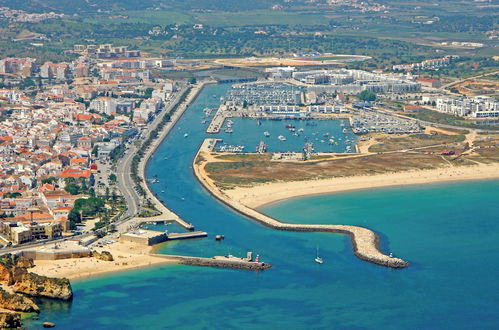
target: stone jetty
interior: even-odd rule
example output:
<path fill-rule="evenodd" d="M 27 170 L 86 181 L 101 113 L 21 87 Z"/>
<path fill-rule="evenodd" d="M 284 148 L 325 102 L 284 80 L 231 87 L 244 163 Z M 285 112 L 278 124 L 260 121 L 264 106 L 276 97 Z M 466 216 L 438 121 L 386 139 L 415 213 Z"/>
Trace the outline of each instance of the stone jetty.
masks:
<path fill-rule="evenodd" d="M 272 265 L 267 263 L 251 261 L 246 259 L 231 257 L 217 257 L 209 258 L 197 257 L 185 256 L 171 255 L 155 254 L 151 254 L 152 256 L 170 259 L 171 260 L 177 260 L 180 264 L 211 267 L 225 268 L 240 269 L 258 271 L 267 269 L 272 267 Z"/>
<path fill-rule="evenodd" d="M 272 229 L 287 231 L 320 232 L 326 232 L 346 234 L 350 236 L 353 246 L 355 255 L 359 258 L 366 261 L 383 266 L 394 268 L 404 268 L 410 265 L 409 263 L 399 258 L 389 256 L 381 252 L 379 246 L 379 237 L 376 233 L 369 229 L 357 226 L 345 225 L 309 224 L 294 224 L 284 223 L 263 214 L 237 201 L 230 198 L 214 184 L 212 180 L 205 174 L 204 169 L 207 161 L 193 162 L 193 170 L 197 178 L 208 191 L 225 204 L 246 216 Z M 197 157 L 203 152 L 209 152 L 205 148 L 213 141 L 206 141 L 202 145 L 194 159 L 205 159 L 202 157 Z"/>

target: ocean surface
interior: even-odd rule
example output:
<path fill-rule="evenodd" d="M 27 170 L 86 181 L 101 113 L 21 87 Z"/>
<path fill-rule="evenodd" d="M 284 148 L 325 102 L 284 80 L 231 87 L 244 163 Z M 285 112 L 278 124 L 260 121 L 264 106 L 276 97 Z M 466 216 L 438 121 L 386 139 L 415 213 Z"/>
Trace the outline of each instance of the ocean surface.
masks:
<path fill-rule="evenodd" d="M 340 234 L 280 232 L 268 229 L 240 215 L 213 199 L 194 178 L 191 166 L 194 155 L 206 135 L 201 127 L 203 108 L 217 106 L 218 98 L 227 91 L 228 85 L 208 86 L 186 113 L 149 163 L 147 174 L 151 177 L 157 175 L 160 182 L 151 187 L 177 214 L 210 234 L 208 238 L 167 243 L 159 247 L 159 252 L 189 255 L 211 256 L 229 253 L 242 256 L 249 250 L 260 255 L 261 260 L 272 263 L 274 268 L 261 272 L 169 265 L 107 275 L 73 283 L 75 295 L 72 304 L 45 302 L 39 320 L 27 320 L 27 328 L 39 328 L 42 321 L 54 321 L 59 329 L 223 329 L 415 329 L 499 329 L 499 245 L 499 181 L 488 181 L 388 188 L 294 199 L 265 207 L 262 211 L 283 221 L 306 223 L 330 223 L 363 225 L 380 233 L 382 249 L 410 262 L 411 266 L 400 271 L 363 262 L 354 256 L 349 238 Z M 326 262 L 321 266 L 314 262 L 317 249 Z M 226 239 L 220 243 L 214 240 L 214 234 L 224 234 Z M 172 226 L 170 232 L 179 229 Z"/>

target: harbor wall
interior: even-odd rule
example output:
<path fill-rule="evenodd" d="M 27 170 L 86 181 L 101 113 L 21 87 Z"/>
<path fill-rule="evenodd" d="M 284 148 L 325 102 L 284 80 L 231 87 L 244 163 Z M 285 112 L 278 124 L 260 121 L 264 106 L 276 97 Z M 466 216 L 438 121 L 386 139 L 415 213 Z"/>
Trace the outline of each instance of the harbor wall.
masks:
<path fill-rule="evenodd" d="M 198 266 L 239 269 L 258 271 L 267 269 L 272 267 L 272 265 L 267 263 L 259 262 L 243 261 L 229 260 L 209 258 L 196 257 L 182 256 L 173 255 L 151 254 L 152 256 L 170 259 L 173 260 L 177 260 L 180 264 Z"/>
<path fill-rule="evenodd" d="M 166 218 L 174 220 L 186 229 L 193 230 L 194 226 L 180 218 L 180 217 L 166 207 L 156 196 L 150 189 L 146 176 L 146 172 L 147 166 L 152 156 L 165 138 L 167 137 L 172 128 L 173 128 L 192 102 L 196 99 L 205 86 L 209 84 L 216 84 L 216 81 L 204 81 L 190 91 L 185 100 L 180 104 L 175 113 L 171 117 L 171 122 L 165 126 L 156 139 L 152 143 L 147 150 L 143 158 L 139 164 L 138 172 L 140 177 L 143 179 L 143 187 L 148 198 L 153 202 L 156 207 L 163 215 L 152 218 L 150 219 L 159 218 L 164 219 Z"/>
<path fill-rule="evenodd" d="M 265 226 L 276 230 L 289 231 L 312 232 L 327 232 L 345 234 L 350 236 L 353 246 L 354 254 L 361 259 L 379 265 L 394 268 L 404 268 L 409 266 L 409 263 L 399 258 L 392 257 L 382 253 L 379 246 L 379 236 L 373 231 L 369 229 L 357 226 L 345 225 L 294 224 L 284 223 L 265 215 L 234 200 L 229 197 L 211 182 L 209 178 L 204 176 L 200 172 L 200 167 L 205 165 L 205 161 L 198 164 L 195 161 L 203 150 L 204 142 L 195 157 L 192 165 L 193 171 L 195 176 L 205 189 L 220 201 L 229 207 L 257 222 Z"/>

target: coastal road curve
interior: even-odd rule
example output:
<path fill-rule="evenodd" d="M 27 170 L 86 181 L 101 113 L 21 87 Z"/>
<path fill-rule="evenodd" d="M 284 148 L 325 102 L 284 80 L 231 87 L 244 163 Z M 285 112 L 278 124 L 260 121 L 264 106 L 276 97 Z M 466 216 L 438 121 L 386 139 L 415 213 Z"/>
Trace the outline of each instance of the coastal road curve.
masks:
<path fill-rule="evenodd" d="M 117 178 L 117 185 L 125 200 L 127 207 L 125 211 L 115 224 L 121 224 L 127 220 L 132 218 L 138 214 L 140 206 L 141 198 L 134 188 L 135 184 L 132 179 L 130 170 L 131 168 L 132 161 L 138 150 L 138 148 L 132 143 L 130 148 L 118 162 L 116 170 Z M 151 124 L 147 127 L 147 131 L 143 139 L 146 140 L 150 137 L 150 132 L 156 128 L 162 120 L 165 115 L 170 113 L 173 107 L 179 102 L 181 97 L 188 87 L 185 87 L 180 90 L 165 108 L 161 114 L 155 118 Z M 165 128 L 165 130 L 170 130 L 173 123 L 168 123 Z"/>

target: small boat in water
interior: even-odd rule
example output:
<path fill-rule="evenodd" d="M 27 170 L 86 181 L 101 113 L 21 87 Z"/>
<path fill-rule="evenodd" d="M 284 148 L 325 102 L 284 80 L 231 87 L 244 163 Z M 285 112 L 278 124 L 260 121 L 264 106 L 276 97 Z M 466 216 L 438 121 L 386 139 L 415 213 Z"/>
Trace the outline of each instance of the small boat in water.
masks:
<path fill-rule="evenodd" d="M 323 264 L 324 262 L 324 261 L 319 255 L 319 248 L 317 248 L 317 254 L 315 260 L 315 262 L 319 264 Z"/>
<path fill-rule="evenodd" d="M 184 134 L 184 138 L 188 137 L 189 135 L 190 134 L 186 133 Z"/>
<path fill-rule="evenodd" d="M 281 141 L 286 141 L 286 138 L 284 136 L 280 135 L 279 134 L 278 139 Z"/>
<path fill-rule="evenodd" d="M 269 137 L 270 135 L 271 134 L 267 131 L 266 131 L 263 133 L 265 137 Z"/>

